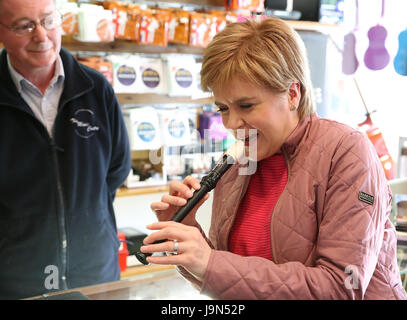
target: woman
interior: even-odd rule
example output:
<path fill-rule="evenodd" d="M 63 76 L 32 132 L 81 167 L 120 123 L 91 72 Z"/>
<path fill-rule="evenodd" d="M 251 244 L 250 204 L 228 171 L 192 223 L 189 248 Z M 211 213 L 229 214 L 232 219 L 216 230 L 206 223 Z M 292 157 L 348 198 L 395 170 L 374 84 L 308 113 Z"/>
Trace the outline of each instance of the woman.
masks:
<path fill-rule="evenodd" d="M 169 194 L 151 206 L 160 221 L 149 226 L 154 232 L 145 239 L 141 252 L 177 251 L 177 255 L 148 257 L 151 263 L 176 264 L 183 275 L 192 282 L 205 294 L 217 299 L 405 299 L 396 259 L 396 233 L 389 219 L 391 194 L 375 150 L 365 136 L 349 127 L 334 121 L 319 118 L 315 113 L 311 94 L 312 89 L 304 46 L 297 33 L 281 20 L 269 18 L 259 23 L 250 21 L 230 25 L 216 36 L 205 51 L 201 73 L 202 87 L 213 94 L 225 127 L 235 132 L 243 130 L 246 147 L 257 140 L 257 171 L 251 175 L 239 175 L 239 164 L 233 165 L 215 187 L 209 240 L 204 234 L 194 218 L 197 208 L 181 223 L 169 222 L 178 207 L 184 205 L 193 192 L 189 189 L 199 189 L 199 181 L 188 176 L 183 183 L 171 181 Z M 172 239 L 159 244 L 151 244 L 161 239 Z M 256 129 L 257 135 L 248 134 Z"/>

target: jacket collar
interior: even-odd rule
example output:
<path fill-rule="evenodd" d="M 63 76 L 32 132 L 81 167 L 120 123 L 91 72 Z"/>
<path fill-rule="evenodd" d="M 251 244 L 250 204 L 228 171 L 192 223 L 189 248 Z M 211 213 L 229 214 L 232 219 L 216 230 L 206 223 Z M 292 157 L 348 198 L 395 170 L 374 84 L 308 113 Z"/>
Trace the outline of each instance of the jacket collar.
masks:
<path fill-rule="evenodd" d="M 26 106 L 27 108 L 20 107 L 25 104 L 23 100 L 20 96 L 14 83 L 9 72 L 7 60 L 7 53 L 5 49 L 3 49 L 0 56 L 0 104 L 8 104 L 17 106 L 21 109 L 30 110 L 28 106 Z"/>
<path fill-rule="evenodd" d="M 284 153 L 290 158 L 295 155 L 297 148 L 300 144 L 304 137 L 306 137 L 309 131 L 310 125 L 311 127 L 312 122 L 318 119 L 318 114 L 314 113 L 309 116 L 308 116 L 297 124 L 296 128 L 294 130 L 283 144 L 281 148 L 283 152 Z"/>
<path fill-rule="evenodd" d="M 74 99 L 82 95 L 91 90 L 94 86 L 93 80 L 85 73 L 76 60 L 66 49 L 61 48 L 60 54 L 65 72 L 65 79 L 64 88 L 60 102 L 60 107 L 70 100 Z M 14 83 L 10 75 L 7 63 L 7 53 L 5 49 L 3 49 L 0 55 L 0 105 L 10 105 L 21 110 L 31 113 L 29 108 L 20 96 Z"/>
<path fill-rule="evenodd" d="M 94 83 L 92 79 L 85 73 L 83 69 L 74 57 L 65 49 L 61 48 L 60 54 L 63 64 L 65 72 L 65 79 L 64 90 L 61 97 L 60 106 L 63 106 L 67 102 L 71 100 L 75 99 L 84 94 L 88 92 L 94 88 Z"/>

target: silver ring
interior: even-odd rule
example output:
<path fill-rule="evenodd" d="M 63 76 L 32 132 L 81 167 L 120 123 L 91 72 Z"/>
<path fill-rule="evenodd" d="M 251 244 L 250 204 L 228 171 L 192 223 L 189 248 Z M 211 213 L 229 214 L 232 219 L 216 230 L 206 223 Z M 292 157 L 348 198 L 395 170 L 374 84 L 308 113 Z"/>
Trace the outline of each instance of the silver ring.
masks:
<path fill-rule="evenodd" d="M 178 241 L 174 239 L 174 241 L 173 239 L 174 245 L 173 252 L 176 254 L 178 254 Z"/>

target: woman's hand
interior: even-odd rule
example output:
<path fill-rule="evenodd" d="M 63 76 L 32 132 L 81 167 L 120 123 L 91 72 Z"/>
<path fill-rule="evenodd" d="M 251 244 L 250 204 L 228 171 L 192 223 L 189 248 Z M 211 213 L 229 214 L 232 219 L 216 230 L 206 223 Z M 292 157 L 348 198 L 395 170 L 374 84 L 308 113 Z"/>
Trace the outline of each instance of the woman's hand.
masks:
<path fill-rule="evenodd" d="M 165 222 L 156 222 L 146 227 L 151 230 L 158 230 L 145 238 L 143 242 L 146 246 L 141 246 L 141 252 L 145 253 L 164 252 L 175 252 L 175 239 L 178 247 L 176 254 L 164 256 L 151 256 L 147 257 L 147 262 L 158 264 L 178 265 L 183 267 L 195 276 L 198 280 L 202 280 L 208 264 L 210 255 L 212 250 L 198 229 L 194 227 L 171 221 Z M 169 239 L 167 241 L 156 244 L 152 244 L 154 241 Z"/>
<path fill-rule="evenodd" d="M 190 176 L 187 176 L 182 183 L 178 181 L 174 181 L 170 182 L 169 187 L 169 194 L 165 195 L 161 198 L 161 202 L 153 202 L 151 205 L 151 209 L 155 212 L 157 217 L 159 221 L 168 221 L 172 218 L 179 208 L 185 205 L 188 199 L 192 197 L 193 193 L 192 189 L 196 190 L 200 189 L 200 184 L 199 180 Z M 194 226 L 196 222 L 195 218 L 197 210 L 208 198 L 209 194 L 205 195 L 183 220 L 182 223 L 187 225 Z"/>

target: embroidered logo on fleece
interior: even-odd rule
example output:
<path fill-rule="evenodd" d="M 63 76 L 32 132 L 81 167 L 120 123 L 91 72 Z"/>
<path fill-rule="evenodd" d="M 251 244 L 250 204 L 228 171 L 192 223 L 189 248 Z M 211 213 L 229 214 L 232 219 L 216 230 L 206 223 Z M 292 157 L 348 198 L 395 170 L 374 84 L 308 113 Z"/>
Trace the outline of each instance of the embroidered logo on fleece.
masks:
<path fill-rule="evenodd" d="M 94 124 L 94 120 L 95 116 L 93 111 L 89 109 L 79 109 L 74 113 L 74 117 L 71 118 L 70 121 L 73 125 L 75 128 L 75 133 L 79 136 L 86 139 L 92 137 L 98 130 L 99 132 L 99 127 L 95 125 Z"/>
<path fill-rule="evenodd" d="M 358 198 L 359 200 L 368 204 L 373 205 L 374 203 L 374 196 L 371 195 L 361 191 L 360 190 Z"/>

